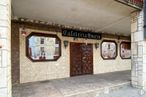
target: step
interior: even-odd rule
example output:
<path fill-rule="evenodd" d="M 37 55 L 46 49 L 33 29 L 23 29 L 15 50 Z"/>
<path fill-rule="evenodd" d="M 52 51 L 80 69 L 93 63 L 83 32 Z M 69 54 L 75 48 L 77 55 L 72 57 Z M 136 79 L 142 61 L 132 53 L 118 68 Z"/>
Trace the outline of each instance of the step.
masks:
<path fill-rule="evenodd" d="M 109 93 L 117 90 L 130 85 L 130 82 L 127 82 L 123 83 L 115 85 L 107 86 L 108 87 L 99 88 L 92 90 L 84 91 L 80 92 L 80 91 L 77 93 L 66 95 L 63 97 L 100 97 L 101 94 L 109 94 Z"/>

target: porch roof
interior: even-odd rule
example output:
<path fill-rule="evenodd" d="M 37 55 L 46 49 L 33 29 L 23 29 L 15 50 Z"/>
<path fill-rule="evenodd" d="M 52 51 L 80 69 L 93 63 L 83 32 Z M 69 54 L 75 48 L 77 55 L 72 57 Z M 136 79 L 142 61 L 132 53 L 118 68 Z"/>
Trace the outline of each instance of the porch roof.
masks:
<path fill-rule="evenodd" d="M 131 12 L 135 11 L 136 9 L 133 8 L 119 3 L 114 0 L 12 0 L 12 16 L 23 17 L 33 19 L 46 21 L 64 25 L 75 26 L 92 29 L 93 30 L 97 32 L 110 33 L 115 34 L 127 35 L 125 36 L 130 35 L 130 28 L 131 30 L 130 23 L 130 16 Z"/>

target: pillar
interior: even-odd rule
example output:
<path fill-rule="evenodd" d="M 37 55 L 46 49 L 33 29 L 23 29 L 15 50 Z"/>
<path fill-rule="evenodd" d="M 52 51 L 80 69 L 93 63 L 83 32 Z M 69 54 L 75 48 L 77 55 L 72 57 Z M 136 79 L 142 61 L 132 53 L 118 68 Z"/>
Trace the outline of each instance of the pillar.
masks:
<path fill-rule="evenodd" d="M 143 10 L 141 11 L 137 11 L 132 13 L 131 16 L 131 46 L 132 62 L 132 69 L 131 82 L 133 86 L 138 88 L 145 89 L 146 87 L 146 40 L 144 38 L 144 27 L 143 29 L 144 23 L 144 17 Z"/>
<path fill-rule="evenodd" d="M 11 31 L 11 25 L 10 27 L 11 23 L 11 0 L 0 0 L 0 97 L 12 97 L 11 94 L 11 61 L 10 54 L 11 56 L 11 51 L 10 47 L 11 48 L 10 44 L 11 38 L 10 39 Z"/>

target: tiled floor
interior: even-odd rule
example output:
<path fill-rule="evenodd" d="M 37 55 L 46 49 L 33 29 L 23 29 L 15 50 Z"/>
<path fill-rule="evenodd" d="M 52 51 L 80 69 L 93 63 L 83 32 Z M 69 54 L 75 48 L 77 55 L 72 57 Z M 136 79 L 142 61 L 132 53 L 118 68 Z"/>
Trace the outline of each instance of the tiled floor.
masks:
<path fill-rule="evenodd" d="M 100 93 L 104 92 L 105 93 L 117 88 L 117 89 L 121 87 L 130 83 L 130 71 L 121 71 L 123 72 L 118 72 L 110 73 L 95 75 L 89 75 L 73 77 L 69 78 L 54 80 L 49 81 L 39 82 L 32 83 L 22 84 L 18 86 L 13 86 L 13 97 L 97 97 L 99 94 Z"/>

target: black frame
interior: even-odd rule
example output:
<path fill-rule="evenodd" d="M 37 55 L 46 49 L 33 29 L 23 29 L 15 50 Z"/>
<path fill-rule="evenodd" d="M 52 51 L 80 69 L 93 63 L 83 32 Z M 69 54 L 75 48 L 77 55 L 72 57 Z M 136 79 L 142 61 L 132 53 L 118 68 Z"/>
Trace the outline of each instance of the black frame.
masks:
<path fill-rule="evenodd" d="M 113 60 L 117 58 L 118 54 L 118 47 L 116 41 L 110 40 L 103 40 L 101 43 L 100 51 L 101 55 L 101 56 L 103 59 L 104 60 Z M 116 49 L 116 56 L 113 58 L 104 58 L 102 54 L 102 46 L 103 42 L 110 42 L 115 43 Z"/>
<path fill-rule="evenodd" d="M 123 58 L 121 55 L 121 46 L 124 42 L 125 43 L 130 45 L 130 50 L 131 48 L 131 42 L 122 41 L 120 44 L 120 55 L 121 59 L 131 59 L 131 57 L 127 58 Z"/>
<path fill-rule="evenodd" d="M 57 61 L 61 56 L 61 41 L 59 37 L 55 34 L 50 34 L 35 32 L 31 32 L 26 38 L 26 54 L 27 58 L 31 60 L 33 62 L 39 62 L 52 61 Z M 28 45 L 29 47 L 29 38 L 33 36 L 39 36 L 48 37 L 52 37 L 57 39 L 59 43 L 59 56 L 57 56 L 57 57 L 53 59 L 49 59 L 48 61 L 48 59 L 46 60 L 40 59 L 42 60 L 35 60 L 30 57 L 29 54 L 28 47 L 29 49 Z"/>

